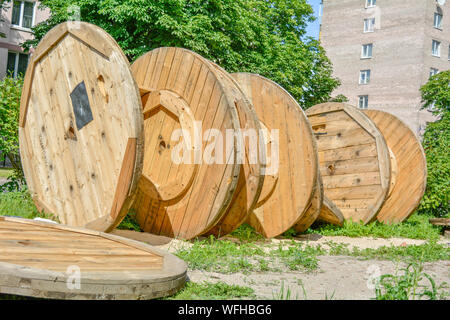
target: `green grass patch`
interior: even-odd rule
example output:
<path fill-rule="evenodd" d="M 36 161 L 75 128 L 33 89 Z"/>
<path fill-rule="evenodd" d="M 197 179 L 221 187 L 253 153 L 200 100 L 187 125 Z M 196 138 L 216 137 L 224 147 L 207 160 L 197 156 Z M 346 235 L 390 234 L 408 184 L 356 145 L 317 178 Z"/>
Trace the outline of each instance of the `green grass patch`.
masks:
<path fill-rule="evenodd" d="M 428 274 L 423 271 L 423 264 L 420 262 L 414 262 L 409 264 L 406 268 L 400 269 L 404 272 L 400 275 L 397 269 L 394 274 L 385 274 L 381 276 L 376 283 L 375 290 L 376 300 L 413 300 L 422 299 L 435 300 L 440 299 L 445 300 L 449 293 L 444 290 L 448 285 L 444 283 L 438 286 L 433 278 Z"/>
<path fill-rule="evenodd" d="M 124 230 L 131 230 L 139 232 L 140 232 L 144 231 L 140 228 L 139 222 L 138 224 L 136 217 L 136 212 L 132 211 L 130 211 L 125 217 L 117 228 L 117 229 Z"/>
<path fill-rule="evenodd" d="M 43 212 L 41 213 L 38 211 L 29 194 L 27 191 L 19 191 L 17 192 L 12 192 L 0 193 L 0 216 L 15 216 L 24 218 L 31 219 L 38 217 L 49 219 L 56 221 L 58 220 L 51 215 Z"/>
<path fill-rule="evenodd" d="M 0 177 L 3 178 L 7 178 L 13 174 L 13 169 L 7 168 L 0 168 Z"/>
<path fill-rule="evenodd" d="M 251 298 L 255 298 L 256 296 L 252 288 L 235 285 L 229 285 L 223 282 L 212 283 L 210 282 L 197 283 L 191 282 L 187 282 L 182 290 L 170 297 L 165 299 L 172 300 L 218 300 Z"/>
<path fill-rule="evenodd" d="M 364 258 L 365 259 L 372 259 L 396 261 L 413 261 L 430 262 L 442 260 L 446 261 L 450 260 L 450 249 L 447 245 L 435 243 L 437 241 L 430 241 L 421 245 L 393 246 L 383 246 L 375 249 L 371 248 L 359 249 L 361 248 L 355 247 L 349 250 L 348 245 L 333 243 L 335 242 L 328 242 L 329 249 L 326 251 L 331 255 L 344 255 Z"/>
<path fill-rule="evenodd" d="M 244 223 L 231 233 L 230 232 L 230 236 L 238 239 L 242 242 L 247 242 L 264 241 L 265 239 L 263 236 L 256 232 L 254 228 L 253 228 L 249 225 L 245 223 Z"/>
<path fill-rule="evenodd" d="M 434 226 L 429 223 L 429 219 L 434 217 L 433 216 L 422 214 L 413 214 L 407 221 L 397 224 L 386 225 L 376 221 L 366 225 L 349 221 L 345 221 L 342 227 L 326 224 L 322 224 L 316 225 L 309 229 L 306 233 L 317 233 L 326 236 L 368 237 L 384 238 L 399 237 L 417 239 L 431 240 L 438 239 L 443 227 Z"/>
<path fill-rule="evenodd" d="M 312 247 L 302 244 L 293 242 L 289 245 L 271 246 L 263 244 L 245 243 L 237 243 L 227 240 L 218 240 L 211 237 L 206 240 L 196 240 L 191 248 L 184 248 L 177 251 L 176 255 L 188 263 L 191 269 L 211 271 L 222 273 L 229 273 L 244 272 L 242 273 L 269 271 L 278 272 L 284 269 L 295 270 L 304 270 L 309 271 L 318 268 L 318 255 L 325 252 L 319 248 Z"/>

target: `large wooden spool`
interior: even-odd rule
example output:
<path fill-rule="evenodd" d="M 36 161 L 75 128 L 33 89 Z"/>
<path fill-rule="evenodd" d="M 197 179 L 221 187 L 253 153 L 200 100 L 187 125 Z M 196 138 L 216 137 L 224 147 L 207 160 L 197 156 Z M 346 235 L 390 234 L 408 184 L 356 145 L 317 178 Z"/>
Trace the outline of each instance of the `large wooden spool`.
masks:
<path fill-rule="evenodd" d="M 236 162 L 240 146 L 226 150 L 225 140 L 222 148 L 218 136 L 227 137 L 227 130 L 237 131 L 241 126 L 237 107 L 240 103 L 230 91 L 230 81 L 220 74 L 218 69 L 198 55 L 188 50 L 179 48 L 158 48 L 140 57 L 132 66 L 133 73 L 140 89 L 144 108 L 145 148 L 143 172 L 139 185 L 137 200 L 134 207 L 137 212 L 137 219 L 144 231 L 156 234 L 190 239 L 209 231 L 223 219 L 233 203 L 241 176 L 241 166 Z M 178 129 L 183 129 L 194 138 L 198 131 L 200 144 L 197 148 L 185 145 L 186 154 L 194 161 L 190 164 L 172 162 L 172 149 L 187 139 L 172 141 L 172 134 Z M 217 161 L 210 161 L 202 155 L 217 154 Z M 213 154 L 210 149 L 221 150 Z M 259 178 L 255 177 L 255 184 L 259 184 Z"/>
<path fill-rule="evenodd" d="M 91 24 L 80 22 L 68 22 L 56 26 L 42 39 L 31 58 L 25 77 L 21 101 L 19 131 L 20 151 L 25 176 L 30 192 L 37 207 L 57 216 L 62 223 L 74 226 L 83 226 L 102 231 L 108 231 L 114 228 L 128 212 L 133 200 L 142 165 L 143 121 L 140 96 L 126 58 L 117 44 L 105 31 Z"/>
<path fill-rule="evenodd" d="M 151 299 L 173 294 L 183 286 L 186 279 L 187 265 L 179 258 L 137 241 L 85 229 L 16 218 L 0 217 L 0 293 L 55 299 Z"/>
<path fill-rule="evenodd" d="M 319 214 L 319 210 L 308 210 L 314 194 L 317 190 L 318 176 L 318 162 L 314 137 L 307 118 L 298 104 L 285 90 L 275 83 L 258 75 L 245 73 L 238 73 L 232 75 L 253 105 L 262 127 L 267 130 L 264 138 L 266 145 L 266 162 L 264 182 L 262 190 L 255 208 L 250 214 L 248 221 L 258 232 L 268 238 L 274 237 L 286 231 L 295 224 L 300 224 L 307 229 Z M 278 170 L 273 170 L 276 161 L 278 165 Z M 278 155 L 278 161 L 271 155 Z"/>
<path fill-rule="evenodd" d="M 230 233 L 246 221 L 249 215 L 253 210 L 256 205 L 263 188 L 264 176 L 263 164 L 261 160 L 266 158 L 264 138 L 261 129 L 260 123 L 253 106 L 234 78 L 218 65 L 208 60 L 205 60 L 214 67 L 217 77 L 223 81 L 225 86 L 225 91 L 229 96 L 229 100 L 234 102 L 238 113 L 241 131 L 237 136 L 238 142 L 242 146 L 238 148 L 244 152 L 240 157 L 240 174 L 237 188 L 228 210 L 222 218 L 212 229 L 208 230 L 204 235 L 214 235 L 218 237 Z"/>
<path fill-rule="evenodd" d="M 398 223 L 407 219 L 415 210 L 418 206 L 422 198 L 426 188 L 427 173 L 426 158 L 421 143 L 411 129 L 399 119 L 390 113 L 376 110 L 365 110 L 364 113 L 373 121 L 384 137 L 391 154 L 391 161 L 392 175 L 391 184 L 388 196 L 377 216 L 378 221 L 385 223 Z"/>
<path fill-rule="evenodd" d="M 351 106 L 341 103 L 325 103 L 314 106 L 306 111 L 316 137 L 318 146 L 320 166 L 320 172 L 322 176 L 325 196 L 331 200 L 340 210 L 346 219 L 351 219 L 356 222 L 369 223 L 375 219 L 388 194 L 391 177 L 389 150 L 383 136 L 371 120 L 359 110 Z"/>

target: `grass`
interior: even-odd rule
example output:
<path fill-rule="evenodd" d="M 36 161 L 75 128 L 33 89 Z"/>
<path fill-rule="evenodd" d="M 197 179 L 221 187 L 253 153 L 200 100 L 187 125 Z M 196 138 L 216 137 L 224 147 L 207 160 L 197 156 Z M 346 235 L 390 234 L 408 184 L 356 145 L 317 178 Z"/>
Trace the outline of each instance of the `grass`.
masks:
<path fill-rule="evenodd" d="M 409 264 L 406 268 L 400 269 L 404 273 L 399 275 L 397 269 L 394 274 L 385 274 L 381 276 L 377 282 L 375 289 L 376 300 L 413 300 L 425 298 L 431 300 L 444 299 L 448 294 L 440 290 L 446 287 L 446 282 L 439 287 L 437 287 L 433 278 L 428 274 L 423 272 L 423 264 L 420 262 L 414 262 Z"/>
<path fill-rule="evenodd" d="M 368 237 L 384 238 L 399 237 L 417 239 L 431 240 L 438 239 L 442 230 L 442 227 L 434 226 L 429 223 L 429 219 L 434 217 L 433 216 L 422 214 L 413 214 L 407 221 L 397 224 L 386 225 L 376 221 L 366 225 L 349 221 L 345 221 L 342 227 L 326 224 L 319 224 L 314 226 L 307 231 L 307 233 L 317 233 L 326 236 Z"/>
<path fill-rule="evenodd" d="M 264 243 L 260 244 L 248 243 L 238 243 L 227 240 L 218 240 L 211 237 L 209 239 L 194 241 L 192 247 L 179 249 L 175 254 L 188 263 L 190 269 L 216 272 L 225 274 L 243 272 L 241 273 L 259 272 L 308 271 L 316 270 L 319 266 L 319 256 L 323 255 L 348 256 L 364 259 L 372 259 L 394 261 L 418 261 L 429 262 L 450 260 L 450 249 L 445 244 L 440 244 L 433 240 L 420 245 L 394 246 L 383 246 L 376 249 L 369 248 L 363 249 L 356 247 L 351 248 L 346 244 L 340 244 L 330 241 L 323 245 L 312 246 L 305 243 L 292 240 L 283 242 L 276 245 Z"/>
<path fill-rule="evenodd" d="M 251 298 L 255 298 L 256 296 L 252 288 L 235 285 L 229 285 L 223 282 L 212 283 L 210 282 L 197 283 L 193 282 L 187 282 L 183 289 L 174 295 L 165 299 L 170 300 L 218 300 Z"/>
<path fill-rule="evenodd" d="M 0 168 L 0 177 L 3 178 L 7 178 L 12 175 L 13 171 L 13 169 L 7 168 Z"/>
<path fill-rule="evenodd" d="M 124 230 L 131 230 L 139 232 L 140 232 L 144 231 L 141 229 L 139 224 L 136 219 L 136 212 L 132 211 L 125 216 L 125 217 L 117 228 L 117 229 Z"/>
<path fill-rule="evenodd" d="M 353 249 L 349 249 L 347 245 L 330 242 L 326 243 L 329 247 L 328 254 L 333 255 L 341 255 L 357 257 L 367 259 L 372 259 L 396 261 L 398 260 L 407 261 L 415 261 L 430 262 L 443 260 L 448 262 L 450 259 L 450 250 L 447 245 L 435 243 L 437 241 L 430 241 L 421 245 L 393 246 L 383 246 L 376 249 L 370 248 L 361 249 L 357 247 L 353 247 Z"/>
<path fill-rule="evenodd" d="M 38 211 L 31 198 L 31 197 L 27 191 L 21 191 L 15 192 L 0 193 L 0 216 L 15 216 L 24 218 L 31 219 L 38 217 L 49 219 L 57 221 L 57 219 L 51 215 L 43 212 L 41 213 Z"/>

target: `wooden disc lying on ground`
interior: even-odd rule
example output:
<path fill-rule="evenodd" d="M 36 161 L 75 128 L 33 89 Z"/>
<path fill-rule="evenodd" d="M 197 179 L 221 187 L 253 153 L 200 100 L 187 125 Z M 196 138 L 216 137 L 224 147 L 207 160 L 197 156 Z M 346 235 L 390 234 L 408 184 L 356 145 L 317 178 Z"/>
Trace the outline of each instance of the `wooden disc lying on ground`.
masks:
<path fill-rule="evenodd" d="M 421 143 L 411 129 L 399 119 L 391 114 L 386 112 L 375 110 L 364 110 L 365 114 L 373 121 L 384 137 L 389 148 L 393 155 L 391 158 L 391 167 L 397 168 L 393 173 L 393 182 L 388 197 L 382 207 L 377 216 L 378 221 L 386 223 L 397 223 L 406 220 L 414 211 L 418 206 L 424 194 L 426 188 L 427 174 L 426 158 Z"/>
<path fill-rule="evenodd" d="M 117 225 L 128 212 L 136 189 L 142 166 L 143 122 L 140 97 L 126 58 L 117 44 L 105 31 L 93 25 L 81 22 L 69 23 L 57 25 L 41 41 L 33 54 L 26 73 L 21 101 L 19 135 L 22 164 L 29 189 L 38 208 L 57 216 L 62 223 L 74 226 L 83 226 L 102 231 L 109 231 Z"/>
<path fill-rule="evenodd" d="M 240 173 L 240 165 L 236 164 L 236 149 L 226 150 L 226 129 L 235 130 L 241 127 L 234 101 L 229 100 L 224 81 L 217 76 L 213 66 L 196 54 L 188 50 L 179 48 L 158 48 L 140 57 L 132 66 L 133 73 L 140 89 L 144 108 L 145 148 L 143 172 L 135 205 L 136 217 L 143 230 L 151 233 L 188 239 L 198 236 L 209 230 L 222 219 L 230 204 L 237 186 Z"/>
<path fill-rule="evenodd" d="M 317 153 L 315 152 L 314 139 L 310 126 L 305 115 L 299 105 L 285 90 L 275 83 L 258 75 L 243 73 L 232 74 L 253 105 L 261 124 L 266 133 L 264 138 L 267 144 L 265 174 L 263 188 L 255 208 L 250 214 L 248 222 L 261 234 L 269 238 L 279 235 L 290 228 L 307 214 L 307 210 L 315 192 L 314 188 L 317 182 Z"/>
<path fill-rule="evenodd" d="M 388 193 L 391 173 L 390 168 L 389 150 L 383 137 L 371 120 L 356 108 L 342 103 L 325 103 L 314 106 L 306 111 L 316 137 L 319 151 L 320 171 L 323 181 L 325 195 L 340 209 L 345 218 L 366 223 L 373 221 L 384 202 Z"/>
<path fill-rule="evenodd" d="M 264 139 L 260 135 L 261 128 L 259 120 L 253 107 L 235 80 L 224 69 L 212 62 L 207 60 L 215 69 L 217 77 L 223 81 L 225 91 L 229 96 L 229 101 L 235 101 L 240 123 L 241 132 L 236 141 L 243 145 L 239 148 L 245 152 L 240 157 L 241 161 L 239 161 L 241 167 L 238 184 L 234 196 L 228 209 L 224 216 L 214 227 L 203 235 L 214 235 L 218 237 L 230 233 L 240 226 L 246 220 L 256 204 L 262 190 L 264 178 L 261 159 L 265 159 L 265 150 Z"/>
<path fill-rule="evenodd" d="M 85 229 L 16 218 L 0 217 L 0 293 L 55 299 L 152 299 L 173 294 L 184 285 L 187 273 L 187 265 L 181 260 L 172 255 L 137 241 Z"/>

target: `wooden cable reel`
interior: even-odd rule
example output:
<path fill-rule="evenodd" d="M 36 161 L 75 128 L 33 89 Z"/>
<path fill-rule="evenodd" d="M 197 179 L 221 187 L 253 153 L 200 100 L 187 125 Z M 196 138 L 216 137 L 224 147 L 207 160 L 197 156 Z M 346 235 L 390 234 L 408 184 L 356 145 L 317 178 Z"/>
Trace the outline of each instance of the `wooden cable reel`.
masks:
<path fill-rule="evenodd" d="M 427 173 L 426 158 L 421 144 L 411 129 L 399 119 L 390 113 L 376 110 L 365 110 L 364 112 L 375 124 L 385 139 L 390 151 L 392 174 L 391 184 L 388 196 L 377 216 L 378 221 L 385 223 L 398 223 L 407 219 L 414 211 L 418 206 L 426 189 Z"/>
<path fill-rule="evenodd" d="M 103 231 L 109 231 L 119 224 L 131 206 L 142 168 L 143 120 L 140 96 L 126 57 L 111 36 L 97 26 L 81 22 L 67 22 L 54 27 L 41 41 L 33 54 L 26 73 L 21 100 L 19 130 L 20 152 L 25 176 L 30 192 L 37 207 L 57 216 L 62 223 L 74 226 L 82 226 Z"/>
<path fill-rule="evenodd" d="M 361 221 L 366 224 L 374 220 L 378 212 L 381 208 L 388 194 L 391 180 L 391 169 L 389 151 L 383 136 L 370 119 L 356 108 L 342 103 L 325 103 L 314 106 L 306 111 L 316 136 L 319 154 L 320 170 L 322 176 L 325 196 L 331 200 L 341 211 L 345 219 L 351 219 L 356 222 Z"/>
<path fill-rule="evenodd" d="M 170 295 L 181 289 L 187 278 L 187 265 L 179 258 L 143 243 L 112 235 L 80 228 L 8 217 L 0 217 L 0 293 L 30 296 L 41 298 L 60 299 L 151 299 Z M 78 284 L 75 277 L 78 273 L 80 282 Z"/>
<path fill-rule="evenodd" d="M 158 48 L 140 57 L 131 67 L 141 92 L 144 109 L 144 123 L 146 136 L 143 172 L 135 206 L 137 220 L 145 232 L 188 239 L 207 233 L 222 235 L 235 229 L 247 214 L 247 210 L 262 187 L 258 166 L 240 165 L 237 160 L 244 147 L 237 142 L 234 147 L 227 151 L 225 141 L 220 141 L 220 137 L 227 137 L 227 129 L 235 132 L 241 128 L 241 119 L 251 115 L 245 101 L 239 91 L 220 69 L 200 56 L 188 50 L 179 48 Z M 183 153 L 195 163 L 177 163 L 172 160 L 173 134 L 178 129 L 185 129 L 193 138 L 198 137 L 199 144 L 193 143 L 183 149 Z M 183 124 L 182 118 L 176 114 L 189 113 L 187 124 Z M 230 212 L 237 214 L 230 222 L 224 219 L 231 216 Z M 257 123 L 249 121 L 250 127 L 255 128 Z M 208 159 L 204 157 L 206 153 L 215 155 Z M 218 158 L 223 153 L 226 157 Z"/>
<path fill-rule="evenodd" d="M 304 113 L 295 100 L 283 89 L 275 83 L 258 75 L 245 73 L 237 73 L 232 75 L 253 105 L 262 127 L 266 133 L 264 139 L 267 145 L 265 174 L 263 187 L 255 208 L 250 214 L 248 221 L 250 225 L 267 238 L 278 236 L 297 223 L 301 229 L 307 228 L 313 223 L 319 213 L 318 208 L 308 210 L 316 192 L 318 192 L 314 204 L 319 207 L 320 189 L 318 174 L 318 162 L 314 137 L 310 126 Z"/>

